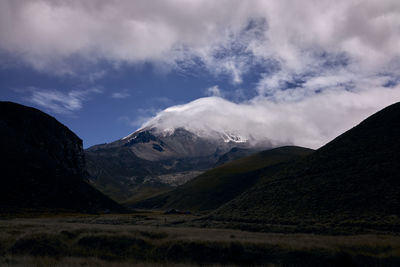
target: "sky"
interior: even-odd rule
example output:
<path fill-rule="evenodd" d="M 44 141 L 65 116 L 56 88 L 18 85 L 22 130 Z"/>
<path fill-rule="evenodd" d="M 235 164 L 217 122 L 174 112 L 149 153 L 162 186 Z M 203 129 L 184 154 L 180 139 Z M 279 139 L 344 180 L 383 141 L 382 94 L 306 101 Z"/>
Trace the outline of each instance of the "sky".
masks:
<path fill-rule="evenodd" d="M 119 139 L 142 127 L 156 125 L 164 129 L 182 127 L 204 134 L 215 132 L 237 133 L 255 142 L 268 141 L 274 146 L 292 144 L 318 148 L 380 109 L 400 100 L 400 0 L 355 1 L 343 0 L 266 1 L 214 0 L 88 0 L 84 1 L 30 0 L 0 0 L 0 100 L 11 101 L 38 108 L 55 117 L 82 138 L 86 147 Z"/>

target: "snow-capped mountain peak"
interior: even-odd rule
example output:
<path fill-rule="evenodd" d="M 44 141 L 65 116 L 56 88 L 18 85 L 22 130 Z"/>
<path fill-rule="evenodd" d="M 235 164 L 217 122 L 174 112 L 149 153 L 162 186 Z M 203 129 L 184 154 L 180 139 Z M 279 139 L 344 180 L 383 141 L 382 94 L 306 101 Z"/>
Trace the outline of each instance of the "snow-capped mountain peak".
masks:
<path fill-rule="evenodd" d="M 238 134 L 224 132 L 224 133 L 221 134 L 221 136 L 225 143 L 233 142 L 234 143 L 246 143 L 248 142 L 248 138 L 245 137 Z"/>

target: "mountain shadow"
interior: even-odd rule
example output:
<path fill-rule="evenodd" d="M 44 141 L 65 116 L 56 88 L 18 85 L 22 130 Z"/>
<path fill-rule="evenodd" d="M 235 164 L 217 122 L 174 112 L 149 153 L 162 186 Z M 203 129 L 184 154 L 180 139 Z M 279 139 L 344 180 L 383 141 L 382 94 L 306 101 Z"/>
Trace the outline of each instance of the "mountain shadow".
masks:
<path fill-rule="evenodd" d="M 1 171 L 0 180 L 0 211 L 9 213 L 31 211 L 106 212 L 123 212 L 127 210 L 95 189 L 84 180 L 86 176 L 84 153 L 82 147 L 82 140 L 66 127 L 60 123 L 54 118 L 37 109 L 10 102 L 0 102 L 0 167 Z"/>

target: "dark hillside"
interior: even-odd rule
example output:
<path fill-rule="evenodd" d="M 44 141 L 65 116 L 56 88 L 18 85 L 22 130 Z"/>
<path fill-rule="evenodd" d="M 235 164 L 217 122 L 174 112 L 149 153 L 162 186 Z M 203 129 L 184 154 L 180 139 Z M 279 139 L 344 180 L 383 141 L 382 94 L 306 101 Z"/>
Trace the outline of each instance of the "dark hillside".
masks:
<path fill-rule="evenodd" d="M 1 171 L 0 186 L 0 209 L 7 212 L 21 210 L 59 210 L 83 212 L 114 211 L 126 211 L 122 207 L 99 192 L 83 180 L 86 176 L 84 154 L 82 147 L 82 140 L 66 127 L 60 123 L 54 118 L 36 109 L 9 102 L 0 102 L 0 167 Z"/>
<path fill-rule="evenodd" d="M 310 154 L 313 150 L 305 148 L 288 146 L 265 151 L 227 163 L 221 166 L 208 171 L 185 184 L 172 191 L 134 204 L 133 206 L 139 208 L 174 208 L 194 210 L 211 210 L 217 208 L 240 194 L 255 184 L 261 173 L 269 172 L 270 173 L 275 172 L 282 163 L 296 158 L 302 156 Z"/>
<path fill-rule="evenodd" d="M 332 219 L 351 218 L 355 219 L 372 218 L 380 218 L 384 216 L 400 217 L 400 102 L 386 108 L 370 117 L 355 127 L 335 139 L 309 156 L 289 166 L 272 176 L 266 176 L 255 186 L 221 208 L 215 213 L 215 217 L 222 219 L 269 221 L 300 221 L 304 219 Z"/>

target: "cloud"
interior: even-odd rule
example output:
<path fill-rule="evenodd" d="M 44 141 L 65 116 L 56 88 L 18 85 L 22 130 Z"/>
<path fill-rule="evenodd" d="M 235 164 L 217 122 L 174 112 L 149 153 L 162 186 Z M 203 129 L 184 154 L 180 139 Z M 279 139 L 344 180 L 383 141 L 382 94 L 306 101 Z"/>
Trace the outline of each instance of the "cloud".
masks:
<path fill-rule="evenodd" d="M 331 91 L 324 92 L 296 101 L 282 101 L 278 102 L 272 101 L 266 97 L 259 97 L 245 103 L 234 103 L 219 97 L 211 97 L 201 98 L 189 103 L 170 107 L 160 112 L 152 119 L 146 122 L 142 127 L 157 127 L 160 131 L 181 127 L 194 132 L 201 136 L 212 137 L 218 137 L 220 133 L 230 133 L 239 134 L 254 143 L 267 143 L 274 147 L 285 145 L 296 145 L 314 148 L 320 147 L 340 134 L 354 126 L 370 115 L 390 104 L 400 100 L 400 86 L 392 88 L 377 88 L 364 90 L 360 92 L 354 92 L 342 90 L 337 92 Z"/>
<path fill-rule="evenodd" d="M 73 112 L 81 109 L 83 105 L 83 102 L 87 100 L 90 95 L 94 93 L 101 93 L 101 90 L 94 88 L 83 90 L 72 90 L 68 92 L 63 92 L 56 90 L 49 90 L 34 88 L 29 88 L 31 95 L 26 99 L 29 101 L 47 110 L 60 114 L 70 114 Z"/>
<path fill-rule="evenodd" d="M 155 102 L 160 104 L 163 105 L 171 105 L 172 102 L 173 104 L 173 100 L 167 97 L 163 96 L 158 96 L 160 97 L 155 97 L 151 99 L 151 102 Z"/>
<path fill-rule="evenodd" d="M 136 128 L 140 127 L 142 125 L 150 120 L 157 114 L 162 111 L 158 108 L 154 107 L 151 106 L 147 108 L 140 108 L 135 110 L 136 115 L 134 119 L 133 119 L 128 116 L 122 116 L 118 118 L 118 122 L 119 121 L 129 126 Z"/>
<path fill-rule="evenodd" d="M 87 80 L 92 83 L 93 83 L 101 79 L 106 75 L 106 71 L 104 70 L 100 70 L 92 72 L 91 72 L 87 74 Z"/>
<path fill-rule="evenodd" d="M 210 87 L 205 90 L 206 95 L 211 96 L 213 96 L 222 97 L 222 93 L 218 86 L 216 85 L 211 87 Z"/>
<path fill-rule="evenodd" d="M 398 47 L 400 40 L 400 4 L 397 0 L 367 1 L 355 1 L 339 0 L 334 2 L 327 0 L 308 0 L 295 3 L 289 0 L 276 1 L 204 0 L 183 1 L 170 0 L 149 2 L 141 0 L 115 0 L 59 1 L 37 0 L 17 1 L 8 0 L 0 2 L 0 49 L 14 55 L 39 70 L 72 72 L 84 62 L 91 64 L 104 60 L 114 63 L 127 63 L 134 64 L 144 62 L 167 65 L 173 68 L 201 63 L 212 73 L 230 75 L 233 84 L 241 84 L 243 75 L 249 71 L 254 64 L 274 64 L 277 71 L 265 76 L 274 75 L 291 77 L 313 71 L 315 67 L 330 68 L 326 63 L 328 56 L 344 55 L 348 58 L 346 68 L 355 72 L 369 73 L 386 72 L 398 73 L 399 67 L 393 62 L 398 62 L 400 54 Z"/>
<path fill-rule="evenodd" d="M 127 91 L 123 91 L 121 92 L 114 92 L 111 96 L 112 98 L 117 99 L 124 99 L 130 96 L 130 95 Z"/>
<path fill-rule="evenodd" d="M 53 73 L 77 73 L 101 62 L 116 66 L 149 62 L 162 68 L 193 73 L 198 69 L 207 71 L 213 75 L 229 77 L 234 89 L 243 83 L 245 76 L 257 69 L 261 77 L 255 84 L 258 96 L 240 104 L 225 105 L 243 110 L 248 118 L 258 117 L 247 110 L 259 110 L 263 117 L 276 121 L 262 120 L 258 121 L 270 126 L 259 131 L 275 136 L 276 127 L 281 125 L 274 116 L 280 114 L 282 121 L 287 119 L 300 129 L 294 129 L 286 125 L 281 126 L 305 136 L 306 128 L 314 139 L 307 141 L 280 133 L 283 137 L 276 141 L 296 142 L 315 147 L 368 114 L 397 99 L 397 88 L 400 77 L 400 2 L 396 0 L 355 0 L 306 0 L 302 1 L 282 0 L 278 1 L 204 0 L 183 1 L 179 0 L 150 1 L 140 0 L 78 0 L 64 1 L 34 0 L 18 1 L 6 0 L 0 2 L 0 55 L 14 57 L 38 70 Z M 45 91 L 32 96 L 38 104 L 44 102 L 55 110 L 64 111 L 80 109 L 83 97 L 76 93 L 61 93 Z M 302 121 L 295 115 L 294 107 L 311 122 Z M 199 101 L 213 110 L 207 103 L 216 98 L 206 98 Z M 335 108 L 341 109 L 344 102 L 347 108 L 334 112 Z M 257 123 L 250 127 L 258 130 Z M 104 74 L 96 68 L 94 73 Z M 393 96 L 391 102 L 385 95 Z M 303 124 L 304 130 L 299 126 L 299 120 Z M 340 115 L 345 118 L 340 124 Z M 218 115 L 224 111 L 215 110 Z M 242 118 L 232 110 L 236 117 Z M 333 123 L 328 123 L 332 116 Z"/>

